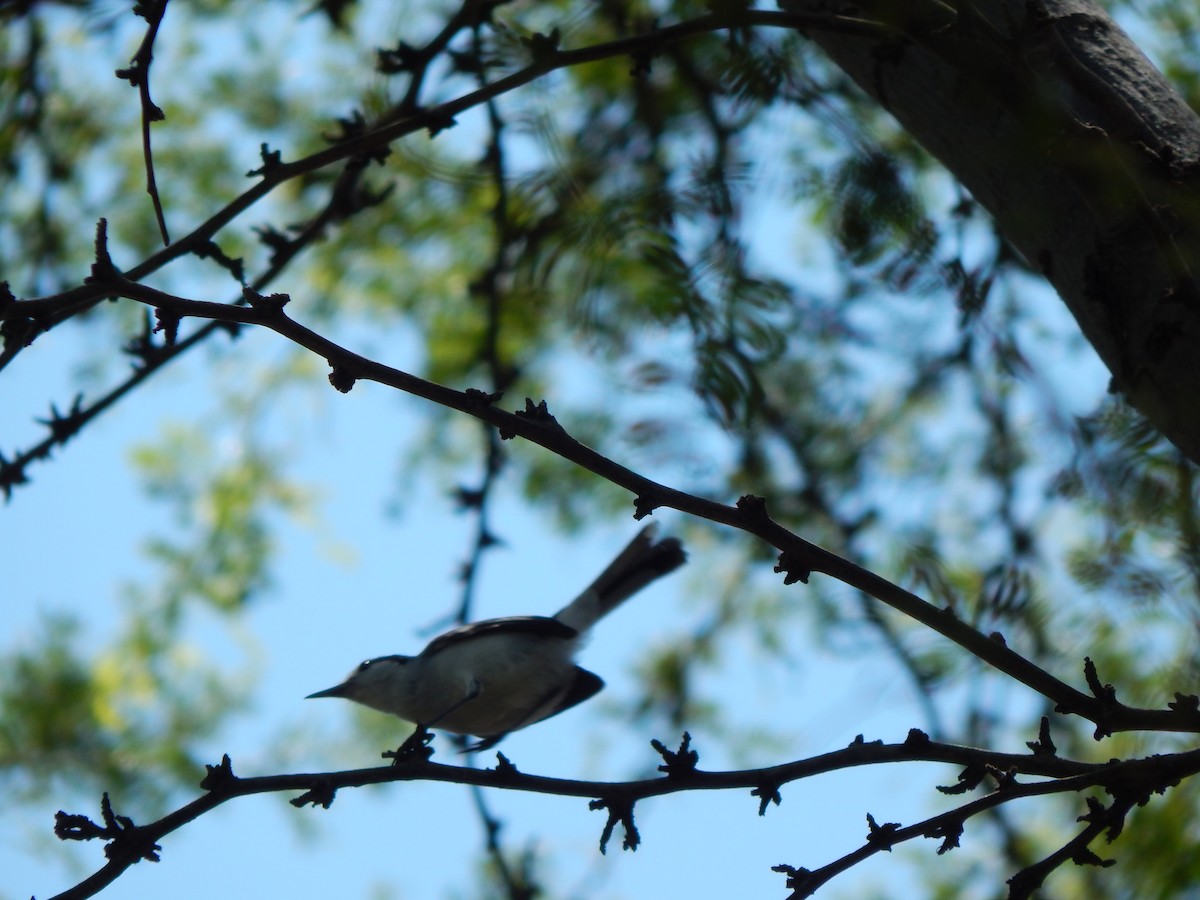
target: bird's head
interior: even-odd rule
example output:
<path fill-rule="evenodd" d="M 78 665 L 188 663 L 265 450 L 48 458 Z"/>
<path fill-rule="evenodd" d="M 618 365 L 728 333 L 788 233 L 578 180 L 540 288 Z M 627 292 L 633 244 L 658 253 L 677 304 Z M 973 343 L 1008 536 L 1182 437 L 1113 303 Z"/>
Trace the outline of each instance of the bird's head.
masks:
<path fill-rule="evenodd" d="M 330 697 L 344 698 L 384 712 L 395 713 L 398 701 L 404 696 L 411 674 L 410 665 L 414 657 L 399 655 L 389 655 L 366 660 L 356 667 L 342 683 L 333 687 L 308 695 L 307 699 Z"/>

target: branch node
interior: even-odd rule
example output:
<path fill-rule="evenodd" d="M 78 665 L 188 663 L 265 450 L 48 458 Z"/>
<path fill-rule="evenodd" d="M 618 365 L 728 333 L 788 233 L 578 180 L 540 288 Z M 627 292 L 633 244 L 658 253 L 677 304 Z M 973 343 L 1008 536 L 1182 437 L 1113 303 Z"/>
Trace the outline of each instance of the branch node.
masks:
<path fill-rule="evenodd" d="M 561 33 L 559 28 L 555 27 L 549 34 L 534 33 L 529 37 L 520 37 L 521 42 L 528 50 L 534 64 L 552 63 L 558 53 L 558 49 L 561 39 Z"/>
<path fill-rule="evenodd" d="M 825 881 L 817 877 L 815 873 L 805 867 L 797 868 L 783 863 L 772 867 L 772 871 L 787 875 L 785 887 L 793 892 L 792 897 L 799 898 L 805 898 L 811 896 Z"/>
<path fill-rule="evenodd" d="M 416 48 L 404 41 L 400 41 L 394 49 L 384 48 L 376 48 L 376 63 L 375 70 L 383 75 L 402 74 L 406 72 L 415 72 L 426 64 L 426 55 Z"/>
<path fill-rule="evenodd" d="M 271 177 L 282 166 L 281 151 L 271 150 L 266 142 L 260 144 L 260 157 L 263 165 L 247 172 L 247 177 L 261 176 L 265 179 Z"/>
<path fill-rule="evenodd" d="M 678 751 L 669 751 L 664 744 L 656 739 L 651 740 L 651 745 L 663 758 L 665 764 L 658 767 L 658 771 L 665 773 L 669 779 L 689 776 L 695 772 L 698 759 L 698 752 L 690 748 L 691 737 L 689 732 L 684 731 Z"/>
<path fill-rule="evenodd" d="M 1082 866 L 1093 866 L 1103 868 L 1107 868 L 1116 864 L 1116 859 L 1103 859 L 1096 854 L 1087 847 L 1083 847 L 1072 854 L 1071 860 L 1075 865 Z"/>
<path fill-rule="evenodd" d="M 106 857 L 115 862 L 135 862 L 144 859 L 158 863 L 161 847 L 146 836 L 146 829 L 138 826 L 128 817 L 114 814 L 109 795 L 106 791 L 102 796 L 101 807 L 103 826 L 97 824 L 85 816 L 58 811 L 55 816 L 55 834 L 62 840 L 80 840 L 103 839 L 108 841 L 104 849 Z"/>
<path fill-rule="evenodd" d="M 893 846 L 894 836 L 901 827 L 899 823 L 886 823 L 880 826 L 871 814 L 867 813 L 866 817 L 868 826 L 867 844 L 874 846 L 890 852 Z"/>
<path fill-rule="evenodd" d="M 1200 695 L 1192 694 L 1185 695 L 1176 691 L 1174 701 L 1168 703 L 1168 708 L 1178 713 L 1194 715 L 1200 712 Z"/>
<path fill-rule="evenodd" d="M 349 370 L 341 366 L 333 365 L 330 373 L 328 379 L 331 385 L 337 390 L 342 393 L 348 393 L 353 387 L 357 379 Z"/>
<path fill-rule="evenodd" d="M 765 524 L 771 521 L 767 510 L 765 497 L 747 494 L 739 498 L 736 503 L 736 508 L 743 513 L 748 523 L 755 524 Z"/>
<path fill-rule="evenodd" d="M 465 392 L 467 401 L 475 408 L 483 408 L 492 406 L 500 400 L 503 396 L 502 392 L 486 392 L 482 390 L 474 388 L 468 388 Z"/>
<path fill-rule="evenodd" d="M 198 259 L 211 259 L 231 274 L 240 285 L 245 285 L 245 276 L 244 261 L 242 257 L 234 258 L 224 253 L 216 242 L 211 239 L 202 243 L 193 252 Z"/>
<path fill-rule="evenodd" d="M 640 836 L 635 825 L 633 816 L 634 800 L 626 798 L 618 799 L 609 797 L 595 799 L 589 802 L 589 810 L 608 809 L 608 817 L 602 833 L 599 846 L 601 854 L 606 854 L 607 846 L 617 822 L 623 826 L 624 834 L 622 849 L 635 851 L 640 843 Z"/>
<path fill-rule="evenodd" d="M 458 511 L 475 510 L 482 508 L 485 497 L 485 491 L 481 488 L 474 488 L 461 485 L 453 491 L 453 497 Z"/>
<path fill-rule="evenodd" d="M 1050 735 L 1050 725 L 1048 716 L 1043 716 L 1040 723 L 1038 740 L 1025 743 L 1035 757 L 1056 757 L 1057 749 Z"/>
<path fill-rule="evenodd" d="M 320 806 L 325 809 L 329 809 L 336 796 L 336 788 L 326 779 L 319 779 L 310 789 L 303 794 L 288 801 L 296 808 L 301 808 L 307 805 Z"/>
<path fill-rule="evenodd" d="M 1086 682 L 1094 697 L 1100 701 L 1101 708 L 1095 722 L 1094 739 L 1099 740 L 1112 734 L 1112 730 L 1107 721 L 1107 710 L 1118 705 L 1115 688 L 1112 684 L 1101 683 L 1094 661 L 1089 657 L 1085 657 L 1084 672 Z"/>
<path fill-rule="evenodd" d="M 291 298 L 287 293 L 275 293 L 268 295 L 261 294 L 248 287 L 242 287 L 242 297 L 251 308 L 272 315 L 280 314 Z"/>
<path fill-rule="evenodd" d="M 799 582 L 807 584 L 812 573 L 811 569 L 805 565 L 799 553 L 791 550 L 781 552 L 773 571 L 777 573 L 784 573 L 784 584 L 789 585 Z"/>
<path fill-rule="evenodd" d="M 431 139 L 437 136 L 440 132 L 455 127 L 457 123 L 453 115 L 443 109 L 434 109 L 425 111 L 425 117 L 427 122 L 426 126 Z"/>
<path fill-rule="evenodd" d="M 38 334 L 43 330 L 34 318 L 26 316 L 15 316 L 4 320 L 0 327 L 0 335 L 3 339 L 3 348 L 6 352 L 15 347 L 25 347 L 31 345 Z"/>
<path fill-rule="evenodd" d="M 107 245 L 107 219 L 102 217 L 97 222 L 94 246 L 94 261 L 91 267 L 90 274 L 83 281 L 88 284 L 108 282 L 114 280 L 119 276 L 119 272 L 112 260 Z"/>
<path fill-rule="evenodd" d="M 751 790 L 751 795 L 759 798 L 759 809 L 758 814 L 760 817 L 764 816 L 768 806 L 772 803 L 778 807 L 781 803 L 780 785 L 776 783 L 764 784 Z"/>
<path fill-rule="evenodd" d="M 1102 684 L 1099 678 L 1097 668 L 1093 660 L 1089 657 L 1085 657 L 1084 674 L 1089 688 L 1096 698 L 1104 702 L 1116 702 L 1115 689 L 1112 684 Z"/>
<path fill-rule="evenodd" d="M 140 85 L 142 77 L 142 68 L 136 60 L 130 66 L 116 69 L 114 74 L 118 79 L 127 81 L 131 86 L 136 87 Z"/>
<path fill-rule="evenodd" d="M 864 747 L 869 745 L 876 746 L 882 746 L 883 742 L 881 738 L 870 742 L 865 741 L 863 734 L 859 733 L 855 738 L 848 746 L 849 748 L 860 747 Z"/>
<path fill-rule="evenodd" d="M 157 364 L 164 355 L 168 352 L 165 347 L 154 342 L 153 337 L 156 329 L 151 320 L 151 314 L 148 309 L 145 314 L 143 327 L 141 333 L 136 337 L 132 338 L 123 345 L 122 351 L 138 361 L 133 364 L 135 371 L 141 371 Z"/>
<path fill-rule="evenodd" d="M 643 495 L 638 495 L 634 501 L 634 520 L 639 521 L 652 514 L 661 505 L 659 501 L 647 497 Z"/>
<path fill-rule="evenodd" d="M 1089 811 L 1076 818 L 1077 822 L 1102 825 L 1107 824 L 1106 820 L 1110 819 L 1110 810 L 1104 804 L 1094 797 L 1085 797 L 1085 802 Z"/>
<path fill-rule="evenodd" d="M 106 837 L 105 830 L 92 821 L 86 816 L 79 814 L 69 814 L 59 809 L 55 815 L 54 833 L 61 841 L 71 840 L 82 841 Z"/>
<path fill-rule="evenodd" d="M 549 411 L 545 399 L 535 404 L 531 398 L 526 397 L 524 409 L 514 411 L 515 416 L 565 436 L 566 432 Z M 517 433 L 509 429 L 501 428 L 499 433 L 502 439 L 509 439 Z"/>
<path fill-rule="evenodd" d="M 77 393 L 72 402 L 69 411 L 65 414 L 59 411 L 56 404 L 51 403 L 50 418 L 35 420 L 40 424 L 48 428 L 52 439 L 58 445 L 63 445 L 78 432 L 86 420 L 88 414 L 83 408 L 83 393 Z"/>
<path fill-rule="evenodd" d="M 997 783 L 997 791 L 1009 790 L 1018 786 L 1017 775 L 1017 770 L 1014 765 L 1002 770 L 990 764 L 986 766 L 986 771 Z"/>
<path fill-rule="evenodd" d="M 14 487 L 28 483 L 28 477 L 25 471 L 26 460 L 21 459 L 20 455 L 13 460 L 9 460 L 0 452 L 0 490 L 4 495 L 6 501 L 10 499 Z"/>
<path fill-rule="evenodd" d="M 515 776 L 520 774 L 518 768 L 501 752 L 497 751 L 497 764 L 494 770 L 498 775 L 505 776 Z"/>
<path fill-rule="evenodd" d="M 960 772 L 956 784 L 949 786 L 938 785 L 936 789 L 941 793 L 948 795 L 955 795 L 964 794 L 977 788 L 988 772 L 987 766 L 980 763 L 971 763 Z"/>
<path fill-rule="evenodd" d="M 270 225 L 255 226 L 252 230 L 262 244 L 270 250 L 270 261 L 272 265 L 277 265 L 289 255 L 293 246 L 296 242 L 285 233 Z"/>
<path fill-rule="evenodd" d="M 238 781 L 237 777 L 233 774 L 230 754 L 224 754 L 220 763 L 215 766 L 205 764 L 206 774 L 200 784 L 200 788 L 213 792 L 225 792 Z"/>
<path fill-rule="evenodd" d="M 156 307 L 153 311 L 156 322 L 152 333 L 162 332 L 164 336 L 164 344 L 168 347 L 173 346 L 176 342 L 181 315 L 161 307 Z"/>
<path fill-rule="evenodd" d="M 942 842 L 936 852 L 939 856 L 959 847 L 964 828 L 963 822 L 961 820 L 934 826 L 922 834 L 926 838 L 941 838 Z"/>

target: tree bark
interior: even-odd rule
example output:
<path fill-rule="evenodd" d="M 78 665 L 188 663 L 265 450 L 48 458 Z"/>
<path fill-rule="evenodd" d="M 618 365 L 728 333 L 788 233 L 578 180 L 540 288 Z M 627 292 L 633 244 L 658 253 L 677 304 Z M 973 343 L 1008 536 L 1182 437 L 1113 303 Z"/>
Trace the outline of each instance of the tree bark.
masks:
<path fill-rule="evenodd" d="M 994 217 L 1001 232 L 1053 285 L 1112 374 L 1111 385 L 1196 464 L 1200 458 L 1200 119 L 1122 30 L 1091 0 L 878 0 L 862 0 L 853 7 L 819 0 L 780 0 L 784 9 L 797 12 L 833 11 L 884 23 L 883 38 L 812 30 L 810 38 L 950 171 Z"/>

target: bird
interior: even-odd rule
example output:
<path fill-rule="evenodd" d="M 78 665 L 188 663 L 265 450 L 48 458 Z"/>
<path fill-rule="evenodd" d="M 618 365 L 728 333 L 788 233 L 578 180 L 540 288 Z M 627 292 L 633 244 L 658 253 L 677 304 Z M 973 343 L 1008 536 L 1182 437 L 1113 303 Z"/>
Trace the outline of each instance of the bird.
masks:
<path fill-rule="evenodd" d="M 552 617 L 528 615 L 488 619 L 456 627 L 436 637 L 416 656 L 386 655 L 365 660 L 339 685 L 310 694 L 307 698 L 341 697 L 417 724 L 417 734 L 427 734 L 431 728 L 480 739 L 465 748 L 469 753 L 489 749 L 510 733 L 552 717 L 594 696 L 605 684 L 599 676 L 575 664 L 575 657 L 592 626 L 635 593 L 683 565 L 688 558 L 681 542 L 672 536 L 657 541 L 655 525 L 643 528 L 592 583 Z"/>

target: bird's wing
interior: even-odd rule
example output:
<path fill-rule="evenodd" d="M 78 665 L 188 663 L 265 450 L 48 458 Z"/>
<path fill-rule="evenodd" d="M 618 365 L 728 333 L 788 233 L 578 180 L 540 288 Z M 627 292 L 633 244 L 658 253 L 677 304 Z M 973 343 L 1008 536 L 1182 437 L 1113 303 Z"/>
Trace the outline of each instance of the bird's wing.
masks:
<path fill-rule="evenodd" d="M 577 630 L 555 618 L 537 616 L 516 616 L 484 620 L 457 627 L 446 632 L 435 638 L 422 652 L 427 655 L 444 649 L 451 645 L 486 635 L 506 634 L 520 634 L 569 640 L 578 636 Z"/>

